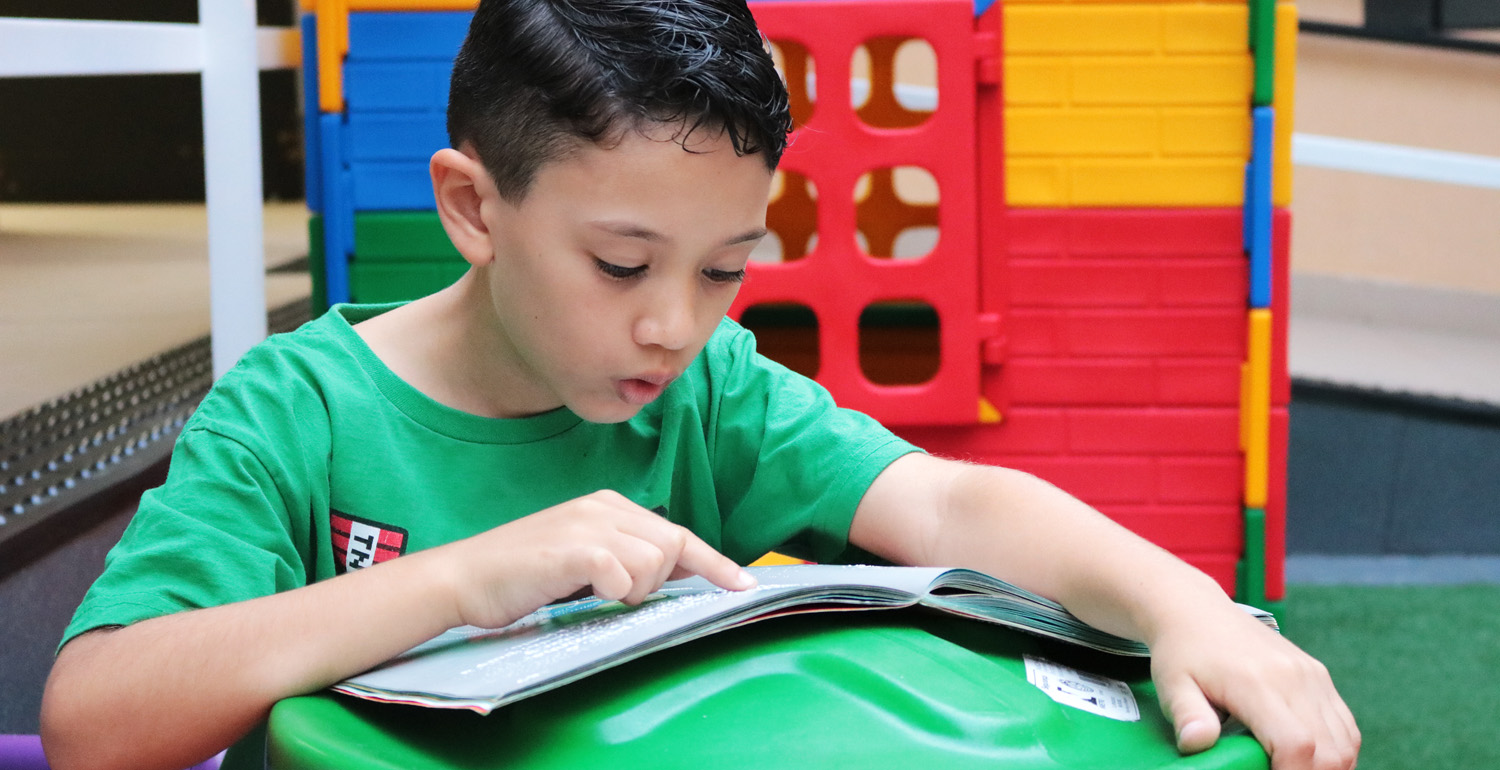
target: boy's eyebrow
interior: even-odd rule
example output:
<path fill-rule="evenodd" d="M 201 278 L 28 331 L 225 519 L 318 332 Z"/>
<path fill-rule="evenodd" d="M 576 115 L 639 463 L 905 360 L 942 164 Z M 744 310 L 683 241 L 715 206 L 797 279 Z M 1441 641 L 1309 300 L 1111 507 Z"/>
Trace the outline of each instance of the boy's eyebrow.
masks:
<path fill-rule="evenodd" d="M 594 227 L 618 236 L 638 239 L 653 243 L 659 243 L 668 240 L 667 236 L 636 224 L 628 222 L 612 221 L 597 221 L 589 223 Z M 729 246 L 761 240 L 768 233 L 768 229 L 764 227 L 759 227 L 732 237 L 724 241 L 722 245 Z"/>

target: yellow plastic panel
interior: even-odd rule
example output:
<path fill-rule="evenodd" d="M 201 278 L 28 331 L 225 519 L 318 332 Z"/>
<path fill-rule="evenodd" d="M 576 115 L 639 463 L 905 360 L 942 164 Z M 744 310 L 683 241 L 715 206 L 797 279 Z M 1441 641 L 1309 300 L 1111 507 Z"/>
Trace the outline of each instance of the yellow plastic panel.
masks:
<path fill-rule="evenodd" d="M 1273 105 L 1275 116 L 1273 143 L 1273 169 L 1272 173 L 1273 205 L 1279 207 L 1289 206 L 1292 198 L 1292 178 L 1291 147 L 1294 122 L 1293 115 L 1298 14 L 1294 3 L 1284 2 L 1277 5 L 1276 50 Z"/>
<path fill-rule="evenodd" d="M 1171 156 L 1231 156 L 1248 158 L 1251 149 L 1252 129 L 1245 108 L 1167 108 L 1162 111 L 1161 126 L 1161 153 Z"/>
<path fill-rule="evenodd" d="M 1064 161 L 1018 160 L 1007 160 L 1006 175 L 1006 196 L 1011 205 L 1061 207 L 1069 204 L 1067 173 Z"/>
<path fill-rule="evenodd" d="M 1036 57 L 1006 57 L 1003 64 L 1004 96 L 1006 105 L 1063 105 L 1068 101 L 1069 83 L 1069 66 L 1067 60 Z"/>
<path fill-rule="evenodd" d="M 1159 9 L 1162 25 L 1162 50 L 1169 54 L 1235 54 L 1247 50 L 1248 22 L 1248 5 L 1186 6 L 1166 6 Z"/>
<path fill-rule="evenodd" d="M 1070 170 L 1070 203 L 1076 206 L 1235 206 L 1243 203 L 1244 161 L 1194 160 L 1162 160 L 1132 161 L 1101 159 L 1084 159 L 1071 162 Z"/>
<path fill-rule="evenodd" d="M 343 62 L 349 47 L 347 0 L 317 0 L 316 46 L 318 63 L 319 99 L 320 111 L 327 113 L 342 112 L 344 107 L 342 84 Z"/>
<path fill-rule="evenodd" d="M 1008 153 L 1012 156 L 1107 155 L 1117 156 L 1154 155 L 1158 149 L 1158 120 L 1156 111 L 1148 109 L 1095 109 L 1013 108 L 1007 112 L 1005 127 Z"/>
<path fill-rule="evenodd" d="M 807 564 L 811 562 L 795 557 L 789 556 L 776 552 L 768 552 L 750 564 L 749 566 L 777 566 Z"/>
<path fill-rule="evenodd" d="M 1241 420 L 1241 444 L 1245 457 L 1245 506 L 1253 508 L 1264 507 L 1268 496 L 1269 433 L 1270 427 L 1272 334 L 1272 316 L 1269 308 L 1250 309 L 1248 321 L 1248 359 L 1242 367 Z"/>
<path fill-rule="evenodd" d="M 1004 124 L 1007 203 L 1019 206 L 1232 206 L 1243 203 L 1244 167 L 1250 155 L 1250 104 L 1254 83 L 1254 62 L 1249 49 L 1249 5 L 1243 0 L 1208 2 L 1073 0 L 1007 0 L 1002 4 Z"/>
<path fill-rule="evenodd" d="M 1075 105 L 1246 105 L 1248 122 L 1248 102 L 1252 87 L 1253 61 L 1248 51 L 1242 55 L 1222 56 L 1134 57 L 1091 57 L 1075 59 L 1073 66 L 1072 98 Z"/>
<path fill-rule="evenodd" d="M 1240 206 L 1243 199 L 1243 162 L 1223 161 L 1094 159 L 1058 160 L 1018 158 L 1008 162 L 1006 182 L 1007 199 L 1010 205 L 1029 207 L 1151 206 Z"/>
<path fill-rule="evenodd" d="M 978 406 L 977 421 L 981 424 L 999 424 L 1003 422 L 1003 416 L 995 406 L 985 396 L 980 396 L 978 400 Z"/>
<path fill-rule="evenodd" d="M 1120 5 L 1085 7 L 1038 5 L 1005 9 L 1003 30 L 1003 51 L 1010 55 L 1033 54 L 1151 54 L 1160 48 L 1161 9 L 1148 5 Z"/>

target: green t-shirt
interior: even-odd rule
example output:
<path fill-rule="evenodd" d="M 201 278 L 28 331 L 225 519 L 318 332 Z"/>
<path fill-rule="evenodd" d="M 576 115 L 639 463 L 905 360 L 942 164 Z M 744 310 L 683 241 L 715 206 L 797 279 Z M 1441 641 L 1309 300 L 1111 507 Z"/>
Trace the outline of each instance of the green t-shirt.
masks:
<path fill-rule="evenodd" d="M 755 353 L 753 335 L 726 319 L 685 374 L 631 420 L 616 424 L 589 424 L 565 408 L 523 419 L 488 419 L 440 405 L 401 380 L 378 359 L 350 326 L 393 307 L 345 305 L 289 334 L 276 335 L 249 352 L 214 388 L 186 426 L 174 450 L 166 483 L 142 497 L 140 508 L 65 632 L 63 642 L 90 629 L 269 595 L 406 553 L 455 541 L 599 489 L 613 489 L 646 508 L 657 509 L 742 564 L 772 549 L 829 562 L 844 552 L 855 507 L 873 480 L 891 461 L 916 449 L 862 414 L 837 408 L 822 387 Z"/>

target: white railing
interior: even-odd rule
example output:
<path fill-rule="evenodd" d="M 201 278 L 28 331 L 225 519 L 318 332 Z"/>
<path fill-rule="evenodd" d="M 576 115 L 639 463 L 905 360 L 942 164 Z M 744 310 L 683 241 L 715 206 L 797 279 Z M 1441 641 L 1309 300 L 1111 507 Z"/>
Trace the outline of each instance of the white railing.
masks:
<path fill-rule="evenodd" d="M 1500 189 L 1500 158 L 1316 135 L 1293 134 L 1292 163 L 1299 165 L 1490 189 Z"/>
<path fill-rule="evenodd" d="M 0 77 L 202 73 L 213 374 L 222 375 L 242 354 L 267 335 L 266 320 L 262 184 L 258 70 L 298 66 L 299 48 L 295 29 L 256 28 L 254 0 L 199 0 L 199 24 L 61 20 L 0 17 Z"/>

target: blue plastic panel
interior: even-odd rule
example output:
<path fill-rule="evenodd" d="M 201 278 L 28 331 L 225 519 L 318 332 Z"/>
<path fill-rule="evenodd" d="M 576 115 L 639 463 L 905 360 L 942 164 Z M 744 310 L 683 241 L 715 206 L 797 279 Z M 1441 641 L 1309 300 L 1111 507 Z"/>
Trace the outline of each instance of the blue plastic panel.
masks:
<path fill-rule="evenodd" d="M 436 206 L 431 184 L 427 159 L 415 161 L 358 162 L 349 164 L 353 187 L 353 210 L 363 211 L 378 210 L 434 210 Z M 352 217 L 350 234 L 352 239 Z"/>
<path fill-rule="evenodd" d="M 342 156 L 343 114 L 325 113 L 318 116 L 321 142 L 318 159 L 321 163 L 324 258 L 327 300 L 329 304 L 349 301 L 348 260 L 353 248 L 353 209 L 349 175 Z"/>
<path fill-rule="evenodd" d="M 352 111 L 404 110 L 446 112 L 452 62 L 446 61 L 386 62 L 346 62 L 344 69 L 344 89 L 347 108 Z"/>
<path fill-rule="evenodd" d="M 462 44 L 473 12 L 398 11 L 394 12 L 355 12 L 349 14 L 349 42 L 348 61 L 403 59 L 434 59 L 451 62 Z"/>
<path fill-rule="evenodd" d="M 448 146 L 445 117 L 442 113 L 375 113 L 351 112 L 348 117 L 347 154 L 351 162 L 371 161 L 412 160 L 427 161 L 437 150 Z"/>
<path fill-rule="evenodd" d="M 1252 155 L 1247 170 L 1244 223 L 1245 229 L 1245 246 L 1250 262 L 1250 290 L 1249 303 L 1252 308 L 1270 308 L 1272 288 L 1272 187 L 1274 110 L 1270 107 L 1259 107 L 1252 110 Z"/>

